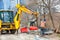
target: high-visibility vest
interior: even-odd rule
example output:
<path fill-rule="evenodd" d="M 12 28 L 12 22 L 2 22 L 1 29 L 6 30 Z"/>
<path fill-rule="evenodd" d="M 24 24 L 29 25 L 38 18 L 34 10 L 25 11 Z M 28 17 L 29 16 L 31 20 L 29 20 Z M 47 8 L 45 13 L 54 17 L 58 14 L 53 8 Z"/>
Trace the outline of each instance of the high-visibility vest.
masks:
<path fill-rule="evenodd" d="M 41 22 L 40 26 L 44 28 L 45 28 L 46 21 L 45 23 L 45 21 L 41 21 Z"/>

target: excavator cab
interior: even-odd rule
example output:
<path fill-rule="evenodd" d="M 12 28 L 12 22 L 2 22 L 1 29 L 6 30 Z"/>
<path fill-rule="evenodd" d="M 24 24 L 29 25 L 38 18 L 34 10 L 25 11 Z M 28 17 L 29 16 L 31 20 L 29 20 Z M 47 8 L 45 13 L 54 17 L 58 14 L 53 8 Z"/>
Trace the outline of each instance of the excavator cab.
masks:
<path fill-rule="evenodd" d="M 0 21 L 1 19 L 3 23 L 8 23 L 6 22 L 12 23 L 13 22 L 14 14 L 13 16 L 13 11 L 2 11 L 4 10 L 0 11 Z"/>
<path fill-rule="evenodd" d="M 8 33 L 10 29 L 11 34 L 12 33 L 15 33 L 15 28 L 16 30 L 14 22 L 14 16 L 15 16 L 13 11 L 11 10 L 0 10 L 0 32 L 3 33 L 7 32 Z"/>

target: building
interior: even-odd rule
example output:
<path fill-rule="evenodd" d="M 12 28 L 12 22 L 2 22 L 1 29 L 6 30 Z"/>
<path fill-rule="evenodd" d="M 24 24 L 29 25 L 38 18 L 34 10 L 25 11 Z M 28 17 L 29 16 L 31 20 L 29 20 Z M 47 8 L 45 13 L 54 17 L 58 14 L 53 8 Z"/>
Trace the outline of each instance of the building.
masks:
<path fill-rule="evenodd" d="M 14 8 L 18 2 L 19 3 L 21 2 L 19 0 L 0 0 L 0 9 L 8 10 L 13 9 L 14 9 Z"/>
<path fill-rule="evenodd" d="M 3 0 L 0 0 L 0 9 L 3 9 L 4 7 Z"/>
<path fill-rule="evenodd" d="M 20 0 L 10 0 L 10 9 L 12 10 L 13 9 L 14 11 L 16 4 L 20 3 Z"/>
<path fill-rule="evenodd" d="M 10 2 L 9 0 L 3 0 L 4 6 L 4 10 L 9 10 Z"/>

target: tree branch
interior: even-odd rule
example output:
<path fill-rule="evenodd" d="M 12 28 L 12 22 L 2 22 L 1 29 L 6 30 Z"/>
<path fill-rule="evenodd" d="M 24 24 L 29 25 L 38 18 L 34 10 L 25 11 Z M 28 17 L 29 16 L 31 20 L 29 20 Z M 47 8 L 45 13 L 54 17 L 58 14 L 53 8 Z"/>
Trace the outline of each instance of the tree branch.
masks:
<path fill-rule="evenodd" d="M 48 6 L 45 2 L 44 0 L 41 1 L 46 5 L 47 9 L 48 7 Z"/>

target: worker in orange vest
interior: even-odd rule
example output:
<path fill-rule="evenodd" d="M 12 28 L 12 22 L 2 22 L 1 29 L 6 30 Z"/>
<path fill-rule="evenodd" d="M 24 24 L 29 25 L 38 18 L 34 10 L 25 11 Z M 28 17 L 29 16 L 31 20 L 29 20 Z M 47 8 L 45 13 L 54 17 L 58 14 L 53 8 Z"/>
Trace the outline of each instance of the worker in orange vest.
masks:
<path fill-rule="evenodd" d="M 46 31 L 46 19 L 42 19 L 44 20 L 41 20 L 40 26 L 41 32 L 42 37 L 43 36 L 45 31 Z"/>

